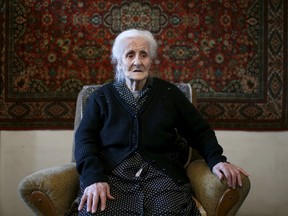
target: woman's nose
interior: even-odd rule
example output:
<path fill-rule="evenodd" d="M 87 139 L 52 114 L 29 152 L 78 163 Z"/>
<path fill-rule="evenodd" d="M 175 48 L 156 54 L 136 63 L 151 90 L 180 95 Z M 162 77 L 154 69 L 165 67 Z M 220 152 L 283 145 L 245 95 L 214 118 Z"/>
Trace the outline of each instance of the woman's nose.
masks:
<path fill-rule="evenodd" d="M 140 58 L 139 57 L 135 57 L 133 65 L 134 64 L 136 66 L 143 64 L 142 63 Z"/>

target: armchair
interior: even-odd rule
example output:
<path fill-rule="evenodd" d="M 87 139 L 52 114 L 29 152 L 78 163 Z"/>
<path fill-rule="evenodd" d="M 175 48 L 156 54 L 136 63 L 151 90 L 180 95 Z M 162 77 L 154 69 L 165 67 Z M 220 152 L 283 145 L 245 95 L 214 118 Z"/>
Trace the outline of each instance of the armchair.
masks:
<path fill-rule="evenodd" d="M 65 215 L 71 208 L 72 203 L 76 199 L 79 186 L 79 176 L 76 170 L 74 156 L 74 144 L 73 142 L 72 162 L 68 164 L 56 167 L 49 168 L 35 173 L 24 178 L 19 185 L 19 192 L 21 197 L 28 207 L 37 215 L 53 216 L 60 215 Z M 211 171 L 202 158 L 198 155 L 197 151 L 187 147 L 186 152 L 187 160 L 185 167 L 192 186 L 194 191 L 194 199 L 202 215 L 215 216 L 235 215 L 238 210 L 244 201 L 250 190 L 250 180 L 246 176 L 242 175 L 243 187 L 234 189 L 229 188 L 225 182 L 221 182 Z M 84 86 L 78 95 L 76 109 L 74 128 L 75 133 L 81 119 L 86 106 L 86 102 L 89 95 L 100 87 L 99 85 Z M 176 84 L 193 104 L 196 104 L 196 95 L 192 90 L 190 84 L 185 84 Z"/>

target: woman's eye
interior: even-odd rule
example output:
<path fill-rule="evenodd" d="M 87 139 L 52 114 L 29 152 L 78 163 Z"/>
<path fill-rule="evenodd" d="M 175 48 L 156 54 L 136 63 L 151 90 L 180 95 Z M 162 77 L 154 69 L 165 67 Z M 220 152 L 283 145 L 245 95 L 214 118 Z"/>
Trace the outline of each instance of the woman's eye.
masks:
<path fill-rule="evenodd" d="M 127 57 L 129 58 L 133 58 L 134 55 L 132 54 L 128 54 Z"/>

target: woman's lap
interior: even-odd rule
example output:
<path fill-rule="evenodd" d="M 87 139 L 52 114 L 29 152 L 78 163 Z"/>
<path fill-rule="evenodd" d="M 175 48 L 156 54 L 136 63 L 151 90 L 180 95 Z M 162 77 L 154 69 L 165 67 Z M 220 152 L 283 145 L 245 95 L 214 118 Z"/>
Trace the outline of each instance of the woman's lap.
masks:
<path fill-rule="evenodd" d="M 192 198 L 192 189 L 189 183 L 180 185 L 174 182 L 170 177 L 154 168 L 142 159 L 140 155 L 137 154 L 129 158 L 124 161 L 113 171 L 112 175 L 108 176 L 109 180 L 111 195 L 115 197 L 115 200 L 107 200 L 107 206 L 106 210 L 102 212 L 99 210 L 96 215 L 124 215 L 122 216 L 131 215 L 161 215 L 170 216 L 180 215 L 178 216 L 200 215 Z M 86 212 L 86 206 L 84 206 L 83 210 L 79 212 L 79 215 L 93 215 Z M 140 168 L 138 167 L 143 167 L 142 173 L 137 178 L 135 175 Z M 79 195 L 81 197 L 85 188 L 81 185 L 81 189 Z"/>

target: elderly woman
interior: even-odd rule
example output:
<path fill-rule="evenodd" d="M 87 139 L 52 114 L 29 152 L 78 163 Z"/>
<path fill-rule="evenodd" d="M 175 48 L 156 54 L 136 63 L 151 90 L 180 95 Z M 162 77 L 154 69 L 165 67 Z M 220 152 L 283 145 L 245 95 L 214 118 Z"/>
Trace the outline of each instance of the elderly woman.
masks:
<path fill-rule="evenodd" d="M 124 215 L 200 215 L 192 198 L 193 192 L 183 167 L 177 157 L 177 146 L 175 142 L 177 137 L 175 129 L 186 139 L 188 144 L 199 151 L 215 175 L 221 179 L 226 178 L 230 187 L 242 186 L 241 173 L 248 175 L 244 170 L 226 161 L 226 157 L 222 155 L 223 149 L 218 143 L 214 132 L 180 90 L 174 85 L 168 82 L 152 76 L 149 69 L 156 56 L 157 44 L 151 32 L 131 29 L 120 33 L 115 40 L 112 51 L 112 61 L 115 66 L 116 74 L 114 81 L 105 85 L 90 96 L 85 114 L 75 135 L 76 147 L 75 153 L 77 169 L 80 174 L 80 193 L 81 201 L 79 207 L 79 215 Z"/>

